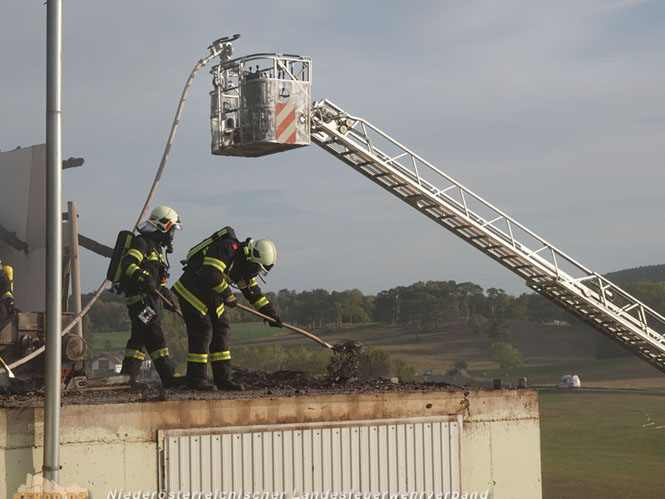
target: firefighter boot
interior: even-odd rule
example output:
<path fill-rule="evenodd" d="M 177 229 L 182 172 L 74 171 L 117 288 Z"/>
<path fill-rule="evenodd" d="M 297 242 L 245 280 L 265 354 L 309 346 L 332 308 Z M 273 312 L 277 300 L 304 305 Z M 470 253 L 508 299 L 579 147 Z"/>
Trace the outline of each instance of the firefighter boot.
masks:
<path fill-rule="evenodd" d="M 231 371 L 231 360 L 224 360 L 222 361 L 216 361 L 211 363 L 213 372 L 213 376 L 216 387 L 220 390 L 233 391 L 242 391 L 246 388 L 241 384 L 237 383 L 232 380 Z"/>
<path fill-rule="evenodd" d="M 207 378 L 207 363 L 195 362 L 188 362 L 187 366 L 186 387 L 190 389 L 201 391 L 218 391 L 214 384 L 210 383 Z"/>
<path fill-rule="evenodd" d="M 185 382 L 185 378 L 179 374 L 175 372 L 171 359 L 167 354 L 158 358 L 153 361 L 161 381 L 163 388 L 175 388 L 184 386 Z"/>
<path fill-rule="evenodd" d="M 145 383 L 138 379 L 139 378 L 140 370 L 143 360 L 136 357 L 128 357 L 124 357 L 120 374 L 129 375 L 130 377 L 129 383 L 132 390 L 141 390 L 146 387 Z"/>

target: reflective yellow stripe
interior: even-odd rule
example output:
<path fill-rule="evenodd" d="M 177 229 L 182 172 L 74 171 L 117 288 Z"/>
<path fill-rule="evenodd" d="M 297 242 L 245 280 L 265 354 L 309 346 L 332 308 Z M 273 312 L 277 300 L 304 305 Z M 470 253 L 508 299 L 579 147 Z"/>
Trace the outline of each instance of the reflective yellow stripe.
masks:
<path fill-rule="evenodd" d="M 141 294 L 137 295 L 129 296 L 125 297 L 125 304 L 129 306 L 130 305 L 134 304 L 142 300 L 146 295 L 147 294 Z"/>
<path fill-rule="evenodd" d="M 224 312 L 225 306 L 223 302 L 222 302 L 218 308 L 216 309 L 217 317 L 219 318 Z"/>
<path fill-rule="evenodd" d="M 194 247 L 189 250 L 186 257 L 188 261 L 199 251 L 205 247 L 204 256 L 208 249 L 206 246 L 208 246 L 228 233 L 228 229 L 224 228 L 217 232 Z"/>
<path fill-rule="evenodd" d="M 190 249 L 185 258 L 189 261 L 192 257 L 195 254 L 202 248 L 211 243 L 213 239 L 209 238 L 200 243 L 196 246 Z"/>
<path fill-rule="evenodd" d="M 188 353 L 187 358 L 187 362 L 202 363 L 207 363 L 208 361 L 208 354 L 204 354 Z"/>
<path fill-rule="evenodd" d="M 132 277 L 134 273 L 138 270 L 140 270 L 140 268 L 137 264 L 133 263 L 127 267 L 127 268 L 125 272 L 128 277 Z"/>
<path fill-rule="evenodd" d="M 2 299 L 3 299 L 8 296 L 10 297 L 14 297 L 13 296 L 11 291 L 8 291 L 3 294 Z"/>
<path fill-rule="evenodd" d="M 177 281 L 173 288 L 179 295 L 189 303 L 203 315 L 207 314 L 207 307 L 195 296 L 188 290 L 185 287 L 180 281 Z"/>
<path fill-rule="evenodd" d="M 265 296 L 263 296 L 252 304 L 256 310 L 258 310 L 263 307 L 267 305 L 268 305 L 269 301 L 268 300 Z"/>
<path fill-rule="evenodd" d="M 228 281 L 224 280 L 212 288 L 211 289 L 212 291 L 216 293 L 220 293 L 227 289 L 229 286 Z"/>
<path fill-rule="evenodd" d="M 231 356 L 230 351 L 223 351 L 219 352 L 211 352 L 210 355 L 210 362 L 222 361 L 231 359 Z"/>
<path fill-rule="evenodd" d="M 203 261 L 203 265 L 208 265 L 212 266 L 216 268 L 222 272 L 224 272 L 226 268 L 226 264 L 220 260 L 215 258 L 209 257 L 206 256 Z"/>
<path fill-rule="evenodd" d="M 125 356 L 127 358 L 135 358 L 140 360 L 144 360 L 145 356 L 144 353 L 138 350 L 130 349 L 126 349 Z"/>
<path fill-rule="evenodd" d="M 237 283 L 239 289 L 241 289 L 256 286 L 258 285 L 255 278 L 250 278 L 252 279 L 249 281 L 249 285 L 245 280 L 239 280 Z"/>
<path fill-rule="evenodd" d="M 153 360 L 156 360 L 162 357 L 169 356 L 169 352 L 167 347 L 165 347 L 154 351 L 150 353 L 150 355 Z"/>
<path fill-rule="evenodd" d="M 147 258 L 150 261 L 160 261 L 160 255 L 154 251 L 150 253 Z"/>
<path fill-rule="evenodd" d="M 141 252 L 136 249 L 129 249 L 127 252 L 126 256 L 130 256 L 134 258 L 140 263 L 144 260 L 144 256 Z"/>

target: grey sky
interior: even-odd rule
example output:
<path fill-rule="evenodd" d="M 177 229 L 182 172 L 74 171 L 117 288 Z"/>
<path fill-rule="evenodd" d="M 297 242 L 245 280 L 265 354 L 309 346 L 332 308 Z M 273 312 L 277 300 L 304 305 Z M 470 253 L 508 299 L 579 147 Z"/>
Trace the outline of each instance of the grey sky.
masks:
<path fill-rule="evenodd" d="M 63 155 L 86 157 L 85 167 L 63 172 L 64 200 L 78 201 L 80 232 L 111 245 L 118 230 L 133 226 L 157 169 L 184 82 L 213 39 L 236 32 L 243 35 L 234 45 L 236 56 L 260 52 L 282 52 L 313 57 L 313 99 L 328 98 L 353 115 L 363 117 L 586 266 L 599 272 L 663 262 L 665 216 L 662 187 L 665 177 L 665 4 L 659 1 L 619 0 L 519 1 L 515 0 L 390 2 L 386 1 L 134 1 L 97 2 L 67 0 L 64 5 Z M 172 261 L 176 278 L 185 251 L 220 226 L 233 224 L 240 237 L 269 237 L 278 245 L 278 262 L 264 289 L 359 289 L 371 293 L 420 280 L 471 281 L 515 294 L 527 290 L 521 280 L 315 146 L 257 159 L 215 157 L 209 153 L 208 93 L 212 86 L 206 68 L 194 82 L 155 203 L 174 206 L 184 222 Z M 0 3 L 0 150 L 37 144 L 45 141 L 45 7 L 40 0 L 10 0 Z M 82 257 L 85 291 L 101 283 L 107 262 L 88 253 Z"/>

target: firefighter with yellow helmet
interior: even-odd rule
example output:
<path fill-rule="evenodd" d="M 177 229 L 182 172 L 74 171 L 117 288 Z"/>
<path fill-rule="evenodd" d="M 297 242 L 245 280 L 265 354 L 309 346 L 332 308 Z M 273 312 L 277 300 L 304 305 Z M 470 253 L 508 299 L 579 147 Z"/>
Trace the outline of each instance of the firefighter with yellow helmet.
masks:
<path fill-rule="evenodd" d="M 0 322 L 3 322 L 7 319 L 17 314 L 13 293 L 13 267 L 7 265 L 3 265 L 0 260 Z"/>
<path fill-rule="evenodd" d="M 268 324 L 273 327 L 282 327 L 282 323 L 273 306 L 257 284 L 256 278 L 258 274 L 266 275 L 276 263 L 276 250 L 273 242 L 266 239 L 247 239 L 243 242 L 237 239 L 233 227 L 226 227 L 190 250 L 184 272 L 173 288 L 179 299 L 187 330 L 189 349 L 187 361 L 187 388 L 204 391 L 229 390 L 244 390 L 243 385 L 232 381 L 230 343 L 230 327 L 225 313 L 226 307 L 235 307 L 237 302 L 231 291 L 231 286 L 237 287 L 256 310 L 275 319 Z M 209 383 L 207 376 L 208 362 L 212 368 L 214 384 Z"/>

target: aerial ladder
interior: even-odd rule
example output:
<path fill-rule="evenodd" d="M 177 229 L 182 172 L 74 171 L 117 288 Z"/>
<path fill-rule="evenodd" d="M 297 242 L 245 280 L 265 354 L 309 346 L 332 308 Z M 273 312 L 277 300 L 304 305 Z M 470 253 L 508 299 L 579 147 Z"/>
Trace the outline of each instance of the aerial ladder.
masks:
<path fill-rule="evenodd" d="M 258 54 L 231 59 L 232 50 L 226 50 L 218 65 L 212 69 L 211 113 L 212 153 L 218 155 L 254 157 L 280 152 L 314 143 L 404 202 L 524 279 L 528 287 L 584 321 L 653 366 L 665 373 L 665 318 L 601 275 L 589 269 L 530 230 L 364 119 L 351 115 L 326 98 L 310 104 L 311 59 L 303 56 L 279 54 Z M 223 39 L 224 44 L 237 39 L 238 35 L 231 39 Z"/>
<path fill-rule="evenodd" d="M 575 315 L 661 371 L 665 372 L 665 318 L 599 274 L 590 270 L 395 140 L 365 120 L 350 115 L 326 99 L 313 103 L 311 118 L 312 141 L 378 185 L 524 279 L 528 287 Z"/>

